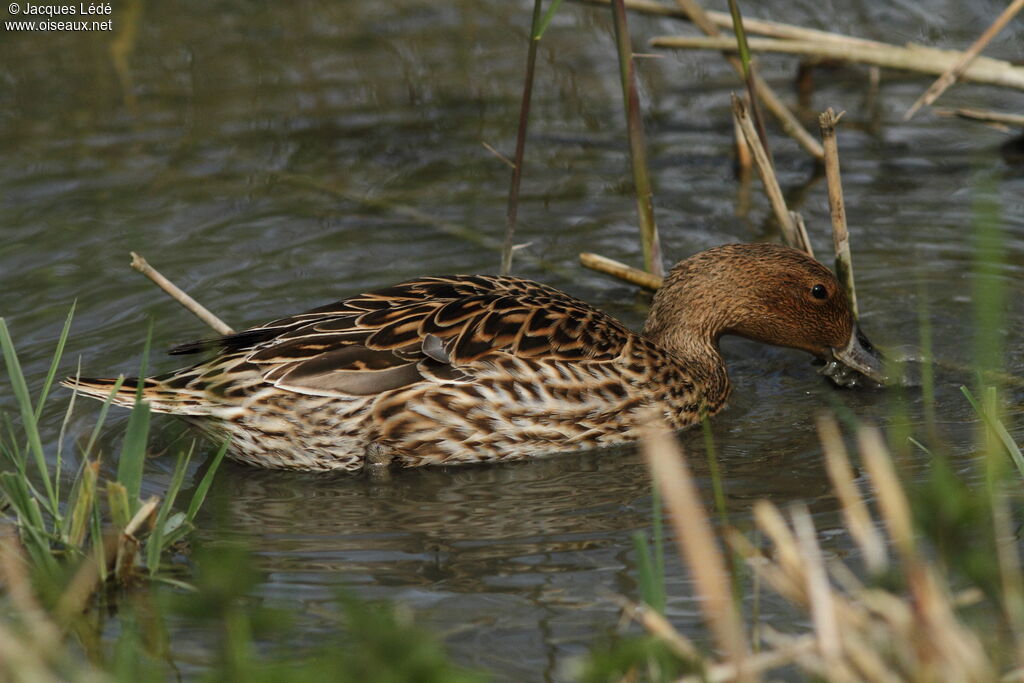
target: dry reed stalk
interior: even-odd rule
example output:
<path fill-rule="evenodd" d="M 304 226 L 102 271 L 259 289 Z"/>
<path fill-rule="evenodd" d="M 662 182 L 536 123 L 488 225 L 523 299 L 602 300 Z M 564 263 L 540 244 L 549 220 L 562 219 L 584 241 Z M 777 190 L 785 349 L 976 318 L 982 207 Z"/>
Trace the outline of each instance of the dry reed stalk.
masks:
<path fill-rule="evenodd" d="M 805 563 L 806 588 L 820 656 L 831 675 L 841 680 L 849 680 L 850 676 L 841 660 L 840 632 L 831 588 L 817 541 L 815 529 L 809 513 L 805 506 L 799 506 L 792 510 L 793 522 L 799 549 Z"/>
<path fill-rule="evenodd" d="M 658 290 L 663 285 L 663 278 L 600 255 L 588 252 L 584 252 L 579 255 L 580 264 L 587 268 L 604 273 L 638 286 L 651 290 Z"/>
<path fill-rule="evenodd" d="M 835 256 L 835 264 L 836 274 L 842 286 L 855 320 L 859 320 L 859 314 L 853 272 L 852 262 L 841 179 L 836 133 L 835 128 L 844 112 L 837 114 L 830 108 L 819 115 L 819 124 L 825 152 L 825 168 Z"/>
<path fill-rule="evenodd" d="M 752 674 L 762 673 L 774 668 L 787 665 L 799 658 L 807 654 L 813 653 L 816 644 L 814 638 L 809 636 L 800 636 L 779 644 L 774 649 L 751 655 L 746 660 L 747 671 Z M 703 674 L 684 677 L 677 683 L 724 683 L 738 679 L 739 672 L 735 664 L 728 662 L 707 665 Z"/>
<path fill-rule="evenodd" d="M 801 214 L 796 211 L 790 210 L 789 213 L 792 221 L 796 229 L 796 235 L 798 240 L 798 244 L 797 248 L 803 251 L 813 258 L 814 256 L 813 250 L 804 220 Z"/>
<path fill-rule="evenodd" d="M 765 149 L 761 146 L 759 137 L 743 102 L 734 94 L 732 98 L 732 108 L 735 120 L 739 125 L 750 148 L 767 196 L 780 226 L 784 243 L 797 249 L 802 248 L 799 230 L 793 221 L 786 204 L 773 167 Z"/>
<path fill-rule="evenodd" d="M 1024 580 L 1017 536 L 1013 527 L 1013 520 L 1008 508 L 1005 492 L 996 495 L 993 501 L 993 518 L 997 548 L 997 555 L 1002 586 L 1003 610 L 1008 625 L 1012 633 L 1016 648 L 1016 655 L 1018 662 L 1024 662 Z"/>
<path fill-rule="evenodd" d="M 131 577 L 138 557 L 140 542 L 134 534 L 141 528 L 144 523 L 153 523 L 159 504 L 159 497 L 152 496 L 140 506 L 122 532 L 118 535 L 115 570 L 118 577 Z"/>
<path fill-rule="evenodd" d="M 612 12 L 624 104 L 626 115 L 631 163 L 645 269 L 656 277 L 662 277 L 664 273 L 659 235 L 653 208 L 653 192 L 650 180 L 639 100 L 631 42 L 623 0 L 612 0 Z"/>
<path fill-rule="evenodd" d="M 148 263 L 145 258 L 135 252 L 130 252 L 132 259 L 130 266 L 148 278 L 180 304 L 221 335 L 229 335 L 234 334 L 234 330 L 190 296 L 167 279 Z"/>
<path fill-rule="evenodd" d="M 747 41 L 752 52 L 771 52 L 812 56 L 828 59 L 859 63 L 894 69 L 939 75 L 956 62 L 962 53 L 955 51 L 941 50 L 912 44 L 906 47 L 890 45 L 870 46 L 852 44 L 844 41 L 822 41 L 784 40 L 764 38 L 753 38 Z M 1015 66 L 1009 62 L 982 57 L 978 57 L 962 74 L 963 79 L 978 83 L 1024 89 L 1024 67 Z M 696 49 L 726 51 L 736 51 L 734 39 L 684 36 L 663 36 L 654 38 L 648 43 L 653 47 L 672 49 Z"/>
<path fill-rule="evenodd" d="M 746 144 L 744 135 L 738 121 L 734 117 L 734 133 L 736 154 L 737 174 L 741 177 L 749 177 L 753 162 L 750 150 Z"/>
<path fill-rule="evenodd" d="M 961 56 L 956 62 L 948 67 L 942 74 L 913 104 L 903 116 L 903 121 L 908 121 L 921 107 L 931 105 L 949 87 L 958 79 L 988 44 L 1024 6 L 1024 0 L 1013 0 L 997 18 Z"/>
<path fill-rule="evenodd" d="M 542 15 L 541 10 L 542 0 L 535 0 L 532 18 L 530 42 L 528 50 L 527 63 L 520 108 L 517 136 L 507 205 L 505 237 L 501 254 L 500 275 L 508 275 L 511 270 L 514 237 L 516 225 L 525 145 L 538 47 L 540 39 L 539 30 Z"/>
<path fill-rule="evenodd" d="M 854 480 L 853 472 L 835 418 L 830 415 L 822 414 L 817 419 L 818 434 L 823 447 L 828 474 L 835 492 L 841 504 L 847 529 L 863 555 L 866 566 L 871 573 L 878 574 L 885 570 L 888 564 L 884 542 L 876 530 L 867 507 Z"/>
<path fill-rule="evenodd" d="M 1008 131 L 1012 128 L 1024 128 L 1024 115 L 998 112 L 973 108 L 959 108 L 955 109 L 935 108 L 934 113 L 945 116 L 958 116 L 962 118 L 1000 125 L 1004 131 Z"/>
<path fill-rule="evenodd" d="M 736 72 L 748 85 L 748 90 L 756 93 L 765 106 L 776 118 L 785 132 L 792 137 L 809 153 L 816 158 L 821 159 L 824 153 L 820 145 L 806 130 L 795 116 L 761 77 L 754 73 L 747 73 L 742 60 L 730 51 L 723 51 L 723 55 Z M 721 31 L 716 23 L 695 0 L 676 0 L 684 14 L 708 36 L 721 37 Z M 726 28 L 732 28 L 734 20 L 733 15 L 729 13 Z M 763 132 L 763 127 L 758 116 L 759 130 Z"/>
<path fill-rule="evenodd" d="M 778 22 L 744 17 L 744 25 L 749 33 L 784 39 L 831 41 L 871 47 L 888 45 L 881 42 Z M 626 8 L 639 13 L 673 18 L 695 23 L 693 17 L 685 10 L 652 0 L 625 0 Z M 706 17 L 709 24 L 717 28 L 728 30 L 732 28 L 732 19 L 730 13 L 711 10 L 702 10 L 702 15 Z M 609 4 L 610 0 L 578 0 L 586 4 L 603 5 Z"/>
<path fill-rule="evenodd" d="M 887 448 L 878 429 L 872 426 L 861 426 L 858 430 L 857 437 L 861 460 L 867 470 L 877 497 L 878 505 L 892 541 L 905 563 L 916 563 L 917 555 L 913 536 L 910 507 L 897 476 Z"/>
<path fill-rule="evenodd" d="M 698 490 L 686 465 L 682 451 L 671 431 L 661 423 L 653 419 L 643 429 L 643 453 L 655 483 L 661 492 L 674 529 L 681 556 L 685 558 L 691 571 L 705 618 L 720 648 L 728 659 L 736 668 L 736 681 L 752 680 L 747 664 L 749 655 L 742 623 L 731 595 L 726 566 L 715 540 Z"/>

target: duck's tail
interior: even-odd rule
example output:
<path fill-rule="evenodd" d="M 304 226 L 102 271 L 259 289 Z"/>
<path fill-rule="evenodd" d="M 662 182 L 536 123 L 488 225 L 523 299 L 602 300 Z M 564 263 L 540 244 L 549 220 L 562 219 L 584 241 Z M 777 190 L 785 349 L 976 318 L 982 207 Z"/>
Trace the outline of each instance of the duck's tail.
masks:
<path fill-rule="evenodd" d="M 142 379 L 141 400 L 148 404 L 150 409 L 155 412 L 182 415 L 202 416 L 211 414 L 210 410 L 199 397 L 190 392 L 178 390 L 167 386 L 164 381 L 165 377 L 157 376 Z M 110 398 L 113 404 L 130 408 L 134 406 L 140 382 L 139 378 L 83 378 L 67 377 L 60 383 L 65 387 L 89 397 L 104 401 Z"/>

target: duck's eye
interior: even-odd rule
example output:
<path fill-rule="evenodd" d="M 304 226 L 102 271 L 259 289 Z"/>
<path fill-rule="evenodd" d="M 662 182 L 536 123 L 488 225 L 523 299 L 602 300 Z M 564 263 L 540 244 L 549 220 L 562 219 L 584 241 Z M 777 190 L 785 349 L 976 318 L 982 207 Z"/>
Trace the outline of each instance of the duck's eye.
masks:
<path fill-rule="evenodd" d="M 828 292 L 825 286 L 821 284 L 815 284 L 811 289 L 811 293 L 815 298 L 823 300 L 828 297 Z"/>

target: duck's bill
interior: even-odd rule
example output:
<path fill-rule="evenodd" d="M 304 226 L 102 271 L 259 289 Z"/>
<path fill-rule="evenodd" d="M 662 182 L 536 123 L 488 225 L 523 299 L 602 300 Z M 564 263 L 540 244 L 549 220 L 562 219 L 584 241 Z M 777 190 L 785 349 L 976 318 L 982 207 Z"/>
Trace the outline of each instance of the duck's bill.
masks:
<path fill-rule="evenodd" d="M 846 387 L 869 386 L 884 386 L 890 382 L 884 371 L 884 361 L 881 355 L 856 325 L 845 348 L 831 348 L 831 357 L 826 359 L 826 365 L 819 371 L 840 386 Z"/>

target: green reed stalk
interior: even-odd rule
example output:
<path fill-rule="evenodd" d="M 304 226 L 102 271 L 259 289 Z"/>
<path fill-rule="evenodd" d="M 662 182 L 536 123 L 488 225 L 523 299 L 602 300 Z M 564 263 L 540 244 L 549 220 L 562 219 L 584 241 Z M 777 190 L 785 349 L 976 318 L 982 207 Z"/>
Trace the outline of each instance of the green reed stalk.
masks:
<path fill-rule="evenodd" d="M 772 156 L 762 115 L 761 115 L 758 95 L 752 67 L 752 60 L 743 23 L 742 17 L 737 0 L 729 0 L 729 6 L 738 47 L 738 50 L 749 101 L 751 113 L 757 132 L 770 161 Z"/>
<path fill-rule="evenodd" d="M 132 515 L 138 508 L 150 420 L 150 412 L 149 405 L 142 401 L 143 391 L 146 376 L 152 336 L 153 326 L 151 319 L 149 326 L 143 352 L 137 384 L 135 404 L 131 413 L 126 431 L 118 464 L 117 481 L 125 486 L 128 499 L 130 503 L 129 511 Z"/>
<path fill-rule="evenodd" d="M 542 0 L 535 0 L 533 11 L 525 77 L 520 107 L 516 146 L 513 161 L 513 167 L 507 205 L 505 239 L 503 243 L 500 274 L 507 275 L 511 270 L 514 237 L 516 228 L 523 163 L 538 48 L 540 40 L 550 23 L 562 0 L 554 0 L 546 13 L 542 13 Z"/>
<path fill-rule="evenodd" d="M 645 268 L 649 272 L 657 276 L 664 276 L 660 243 L 653 207 L 653 197 L 646 155 L 646 148 L 635 74 L 635 67 L 623 0 L 612 0 L 612 12 L 616 43 L 619 60 L 622 90 L 626 114 L 632 170 Z"/>
<path fill-rule="evenodd" d="M 934 442 L 937 436 L 937 427 L 934 374 L 932 328 L 928 310 L 927 295 L 923 279 L 919 277 L 917 286 L 919 343 L 922 361 L 921 366 L 921 387 L 925 421 L 930 437 Z"/>
<path fill-rule="evenodd" d="M 723 534 L 729 528 L 730 522 L 724 491 L 724 487 L 718 463 L 717 451 L 709 418 L 705 415 L 701 424 L 707 462 L 711 478 L 716 511 L 719 518 L 719 523 Z M 732 593 L 737 608 L 742 614 L 742 582 L 743 560 L 734 552 L 725 553 L 726 562 L 730 573 Z"/>
<path fill-rule="evenodd" d="M 664 613 L 666 602 L 666 593 L 664 569 L 664 546 L 663 511 L 657 485 L 652 489 L 652 535 L 653 551 L 646 535 L 638 531 L 633 534 L 634 549 L 636 553 L 638 580 L 641 600 L 648 606 L 660 613 Z"/>

